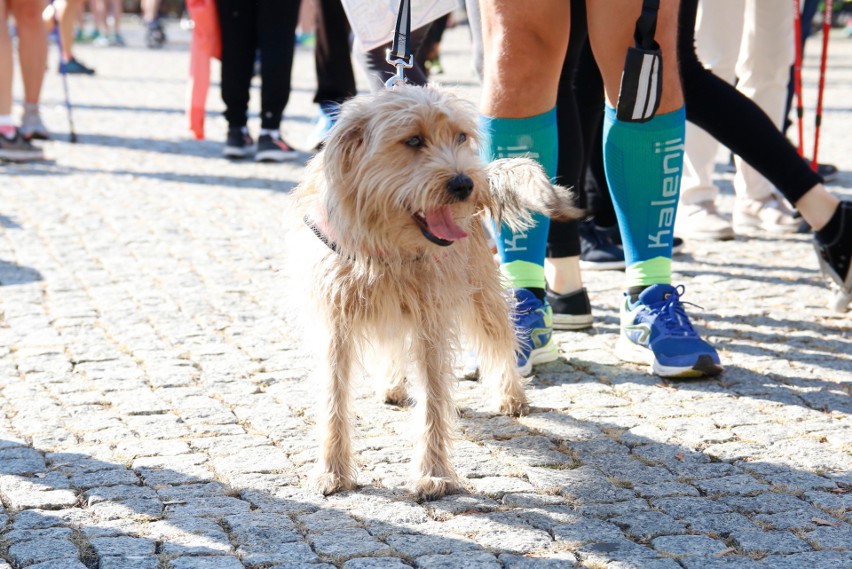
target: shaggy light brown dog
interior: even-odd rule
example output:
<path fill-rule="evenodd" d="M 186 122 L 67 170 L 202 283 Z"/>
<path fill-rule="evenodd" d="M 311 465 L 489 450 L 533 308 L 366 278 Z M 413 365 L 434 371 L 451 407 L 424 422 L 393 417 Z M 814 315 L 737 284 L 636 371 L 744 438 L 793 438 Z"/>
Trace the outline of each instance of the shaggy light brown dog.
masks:
<path fill-rule="evenodd" d="M 510 315 L 511 300 L 502 287 L 481 222 L 484 214 L 520 229 L 530 222 L 529 208 L 560 218 L 577 217 L 566 189 L 555 189 L 539 166 L 530 159 L 501 160 L 487 166 L 478 156 L 477 113 L 471 104 L 442 90 L 402 85 L 392 90 L 347 101 L 321 152 L 308 164 L 306 177 L 294 193 L 301 222 L 296 235 L 300 274 L 308 273 L 322 332 L 311 337 L 325 349 L 318 359 L 326 364 L 318 425 L 322 434 L 316 488 L 324 494 L 355 488 L 356 474 L 352 455 L 351 396 L 354 375 L 366 352 L 388 357 L 383 394 L 387 402 L 400 404 L 408 397 L 406 383 L 414 387 L 419 433 L 413 462 L 416 494 L 433 499 L 456 489 L 458 482 L 450 457 L 455 409 L 453 398 L 453 357 L 460 335 L 476 350 L 480 361 L 480 374 L 488 392 L 497 395 L 501 412 L 516 416 L 528 410 L 523 385 L 515 364 L 516 339 Z M 414 377 L 405 377 L 409 366 Z"/>

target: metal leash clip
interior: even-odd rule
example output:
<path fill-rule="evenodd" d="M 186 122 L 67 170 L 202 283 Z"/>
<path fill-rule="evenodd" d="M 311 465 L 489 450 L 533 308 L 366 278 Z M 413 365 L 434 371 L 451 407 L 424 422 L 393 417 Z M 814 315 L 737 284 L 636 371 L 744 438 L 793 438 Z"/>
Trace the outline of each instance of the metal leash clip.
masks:
<path fill-rule="evenodd" d="M 396 67 L 396 74 L 388 79 L 385 83 L 385 88 L 392 89 L 399 84 L 404 84 L 406 81 L 404 71 L 406 69 L 412 68 L 414 63 L 413 54 L 408 56 L 408 61 L 399 57 L 393 57 L 391 49 L 386 49 L 386 61 L 391 65 Z"/>
<path fill-rule="evenodd" d="M 409 40 L 410 38 L 411 18 L 410 9 L 410 0 L 400 0 L 399 10 L 391 48 L 386 51 L 386 62 L 392 66 L 396 66 L 396 74 L 388 79 L 385 83 L 385 88 L 391 90 L 398 85 L 405 84 L 405 77 L 404 70 L 414 67 L 414 60 Z"/>

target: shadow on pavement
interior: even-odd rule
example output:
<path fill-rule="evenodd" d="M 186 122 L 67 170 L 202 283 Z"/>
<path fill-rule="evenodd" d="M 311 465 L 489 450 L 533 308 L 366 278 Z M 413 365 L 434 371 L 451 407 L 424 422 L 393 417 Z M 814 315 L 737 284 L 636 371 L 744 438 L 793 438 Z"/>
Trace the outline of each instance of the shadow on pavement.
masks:
<path fill-rule="evenodd" d="M 6 215 L 0 214 L 0 227 L 7 229 L 21 229 L 21 225 L 17 223 L 14 219 Z"/>
<path fill-rule="evenodd" d="M 42 274 L 35 269 L 0 259 L 0 286 L 8 286 L 26 284 L 43 280 Z"/>
<path fill-rule="evenodd" d="M 222 159 L 221 154 L 222 143 L 207 140 L 198 141 L 189 138 L 189 133 L 186 139 L 172 141 L 134 136 L 120 136 L 90 133 L 78 133 L 80 145 L 92 145 L 123 148 L 152 152 L 157 152 L 172 155 Z"/>
<path fill-rule="evenodd" d="M 402 447 L 381 464 L 374 464 L 375 451 L 383 442 L 358 440 L 358 462 L 377 469 L 360 478 L 365 485 L 355 491 L 324 498 L 307 489 L 303 477 L 282 473 L 280 460 L 256 465 L 238 457 L 209 458 L 189 438 L 190 455 L 135 456 L 129 466 L 97 459 L 87 453 L 38 451 L 19 440 L 0 440 L 0 490 L 6 510 L 0 517 L 4 530 L 0 552 L 17 566 L 61 558 L 67 569 L 120 565 L 121 556 L 165 568 L 181 557 L 237 556 L 247 565 L 294 567 L 322 561 L 336 563 L 356 557 L 396 557 L 407 563 L 431 554 L 433 566 L 522 567 L 574 567 L 570 557 L 530 566 L 514 555 L 556 556 L 576 553 L 587 567 L 626 562 L 628 567 L 680 567 L 662 536 L 701 535 L 702 555 L 708 558 L 723 551 L 727 564 L 763 558 L 765 568 L 801 552 L 802 566 L 832 568 L 852 566 L 850 554 L 821 550 L 844 549 L 849 484 L 773 462 L 751 461 L 745 451 L 724 458 L 666 441 L 670 434 L 660 430 L 660 441 L 641 434 L 644 427 L 637 418 L 627 424 L 602 418 L 575 419 L 570 408 L 537 408 L 520 420 L 463 409 L 459 427 L 469 440 L 458 441 L 455 460 L 470 492 L 420 504 L 395 482 L 404 479 L 410 448 L 397 437 L 389 437 L 387 445 Z M 773 557 L 752 547 L 762 534 L 784 540 L 783 556 Z M 204 567 L 240 567 L 208 558 Z M 267 455 L 287 454 L 286 439 Z M 229 486 L 213 478 L 211 467 L 218 467 Z M 176 461 L 188 465 L 183 471 L 167 467 Z M 284 462 L 303 460 L 292 450 Z M 124 452 L 134 453 L 133 441 L 127 441 Z M 386 488 L 381 471 L 391 483 Z"/>

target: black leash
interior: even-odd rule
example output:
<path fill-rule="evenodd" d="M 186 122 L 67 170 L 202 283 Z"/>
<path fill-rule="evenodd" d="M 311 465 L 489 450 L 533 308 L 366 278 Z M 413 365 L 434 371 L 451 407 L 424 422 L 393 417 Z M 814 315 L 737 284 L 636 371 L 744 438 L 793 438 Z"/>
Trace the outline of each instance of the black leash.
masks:
<path fill-rule="evenodd" d="M 410 0 L 400 0 L 400 3 L 396 26 L 391 49 L 387 50 L 386 55 L 386 61 L 390 64 L 396 67 L 396 74 L 387 80 L 385 87 L 390 90 L 398 84 L 405 83 L 404 70 L 413 67 L 413 55 L 411 51 L 410 38 L 411 19 L 410 6 Z"/>

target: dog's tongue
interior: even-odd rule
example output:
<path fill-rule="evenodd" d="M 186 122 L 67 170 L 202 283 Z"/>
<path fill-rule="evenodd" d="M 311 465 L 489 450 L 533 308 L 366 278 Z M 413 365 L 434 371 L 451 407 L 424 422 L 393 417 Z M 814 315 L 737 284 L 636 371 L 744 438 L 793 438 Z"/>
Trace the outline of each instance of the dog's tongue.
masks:
<path fill-rule="evenodd" d="M 452 241 L 458 240 L 467 237 L 467 233 L 455 223 L 449 206 L 445 206 L 431 210 L 425 212 L 425 219 L 429 232 L 441 239 Z"/>

